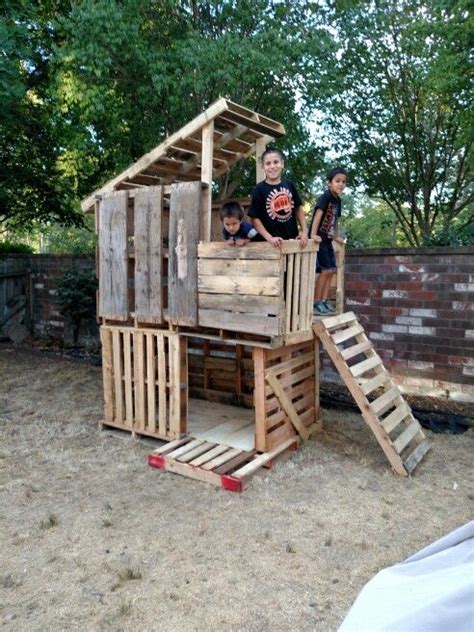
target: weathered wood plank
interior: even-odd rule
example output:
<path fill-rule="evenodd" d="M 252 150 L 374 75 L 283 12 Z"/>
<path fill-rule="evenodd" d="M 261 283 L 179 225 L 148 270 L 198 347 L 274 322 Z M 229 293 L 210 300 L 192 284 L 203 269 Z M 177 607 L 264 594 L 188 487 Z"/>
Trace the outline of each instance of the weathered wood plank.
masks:
<path fill-rule="evenodd" d="M 154 333 L 147 333 L 145 334 L 146 338 L 146 361 L 147 383 L 147 425 L 149 430 L 156 432 L 156 361 L 157 357 L 156 352 L 156 337 Z"/>
<path fill-rule="evenodd" d="M 228 311 L 209 310 L 205 309 L 199 309 L 199 326 L 206 327 L 223 328 L 241 332 L 265 335 L 279 335 L 280 331 L 280 319 L 276 317 L 260 316 L 252 314 L 248 314 L 238 313 L 232 314 Z"/>
<path fill-rule="evenodd" d="M 279 297 L 273 296 L 245 295 L 239 295 L 238 300 L 235 300 L 232 295 L 224 294 L 215 294 L 199 292 L 198 297 L 198 307 L 204 309 L 222 310 L 234 313 L 239 313 L 265 315 L 275 316 L 279 315 L 280 303 Z"/>
<path fill-rule="evenodd" d="M 197 249 L 200 215 L 201 193 L 201 182 L 186 182 L 172 186 L 170 202 L 169 251 L 168 272 L 168 312 L 170 323 L 192 326 L 197 325 Z"/>
<path fill-rule="evenodd" d="M 123 354 L 124 376 L 125 406 L 125 413 L 126 425 L 132 427 L 134 422 L 133 399 L 132 365 L 132 330 L 125 330 L 123 333 Z"/>
<path fill-rule="evenodd" d="M 138 190 L 135 195 L 134 223 L 135 247 L 135 319 L 141 322 L 159 324 L 163 322 L 162 305 L 162 254 L 163 250 L 162 221 L 163 188 L 159 186 Z"/>
<path fill-rule="evenodd" d="M 166 392 L 167 394 L 167 359 L 165 353 L 165 335 L 157 332 L 157 349 L 158 371 L 158 421 L 160 434 L 167 436 L 168 419 L 167 418 L 168 410 Z"/>
<path fill-rule="evenodd" d="M 256 426 L 255 433 L 255 448 L 259 451 L 265 451 L 267 447 L 266 444 L 267 431 L 266 424 L 265 396 L 265 350 L 257 347 L 253 349 L 254 373 L 254 392 L 255 422 Z"/>
<path fill-rule="evenodd" d="M 244 277 L 246 276 L 233 277 L 217 275 L 213 276 L 205 276 L 199 275 L 198 282 L 199 292 L 238 295 L 254 295 L 279 296 L 281 289 L 281 282 L 279 277 Z"/>
<path fill-rule="evenodd" d="M 127 320 L 129 314 L 128 303 L 128 291 L 127 274 L 128 268 L 127 245 L 127 218 L 128 196 L 126 190 L 105 194 L 100 206 L 100 216 L 101 228 L 99 236 L 99 316 L 113 320 Z"/>
<path fill-rule="evenodd" d="M 246 246 L 237 248 L 231 248 L 226 244 L 221 242 L 198 243 L 198 255 L 199 259 L 209 258 L 212 259 L 258 259 L 256 260 L 281 259 L 281 254 L 279 249 L 274 248 L 271 244 L 262 242 L 251 243 Z"/>
<path fill-rule="evenodd" d="M 112 348 L 112 335 L 111 330 L 101 326 L 100 331 L 102 347 L 102 360 L 103 378 L 104 400 L 104 412 L 105 420 L 110 422 L 114 420 L 113 386 L 113 371 Z"/>
<path fill-rule="evenodd" d="M 230 276 L 235 277 L 280 277 L 280 268 L 278 260 L 253 260 L 231 259 L 221 260 L 203 259 L 199 259 L 198 264 L 198 272 L 199 276 L 212 275 Z M 235 246 L 231 248 L 235 251 Z"/>
<path fill-rule="evenodd" d="M 123 369 L 122 356 L 122 336 L 118 329 L 112 329 L 113 353 L 113 366 L 114 384 L 115 406 L 114 405 L 115 413 L 115 422 L 122 424 L 124 419 L 123 412 L 123 380 L 122 373 Z"/>

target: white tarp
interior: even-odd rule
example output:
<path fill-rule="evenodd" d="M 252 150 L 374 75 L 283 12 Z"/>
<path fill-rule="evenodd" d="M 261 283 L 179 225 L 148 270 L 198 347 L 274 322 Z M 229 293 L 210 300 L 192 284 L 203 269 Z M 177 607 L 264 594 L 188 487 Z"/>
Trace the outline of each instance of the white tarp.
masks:
<path fill-rule="evenodd" d="M 474 520 L 431 544 L 403 562 L 383 570 L 366 584 L 340 627 L 338 632 L 474 632 Z"/>

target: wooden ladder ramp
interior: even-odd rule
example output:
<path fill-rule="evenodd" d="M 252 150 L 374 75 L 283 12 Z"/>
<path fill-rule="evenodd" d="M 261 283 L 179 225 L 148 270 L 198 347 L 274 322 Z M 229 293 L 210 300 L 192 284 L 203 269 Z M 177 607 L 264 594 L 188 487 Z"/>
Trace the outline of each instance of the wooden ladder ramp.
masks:
<path fill-rule="evenodd" d="M 245 483 L 256 470 L 263 466 L 271 464 L 275 458 L 287 449 L 298 446 L 299 442 L 298 437 L 292 437 L 269 452 L 258 454 L 255 450 L 247 451 L 187 436 L 173 441 L 153 451 L 147 459 L 150 466 L 179 474 L 219 486 L 229 491 L 242 491 Z"/>
<path fill-rule="evenodd" d="M 354 313 L 350 312 L 332 317 L 324 318 L 313 324 L 314 334 L 319 338 L 360 409 L 362 416 L 373 432 L 395 472 L 405 477 L 410 474 L 430 448 L 430 443 L 424 434 L 419 423 L 413 416 L 412 411 L 388 373 Z"/>

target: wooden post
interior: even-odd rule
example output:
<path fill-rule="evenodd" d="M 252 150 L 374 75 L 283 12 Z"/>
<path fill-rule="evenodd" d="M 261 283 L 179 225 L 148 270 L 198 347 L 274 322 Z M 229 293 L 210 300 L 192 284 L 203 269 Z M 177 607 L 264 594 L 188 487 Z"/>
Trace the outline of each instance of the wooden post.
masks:
<path fill-rule="evenodd" d="M 257 183 L 265 179 L 264 173 L 261 160 L 261 156 L 265 149 L 268 141 L 268 137 L 264 136 L 257 139 L 255 143 L 256 153 L 256 179 Z"/>
<path fill-rule="evenodd" d="M 255 419 L 256 424 L 255 445 L 256 450 L 262 452 L 266 451 L 267 432 L 266 427 L 265 394 L 265 350 L 255 346 L 253 350 L 254 370 L 254 397 Z"/>
<path fill-rule="evenodd" d="M 202 151 L 201 174 L 201 180 L 203 184 L 208 186 L 203 187 L 201 197 L 201 210 L 200 241 L 210 241 L 211 237 L 211 217 L 213 169 L 213 146 L 214 122 L 213 120 L 202 127 Z"/>

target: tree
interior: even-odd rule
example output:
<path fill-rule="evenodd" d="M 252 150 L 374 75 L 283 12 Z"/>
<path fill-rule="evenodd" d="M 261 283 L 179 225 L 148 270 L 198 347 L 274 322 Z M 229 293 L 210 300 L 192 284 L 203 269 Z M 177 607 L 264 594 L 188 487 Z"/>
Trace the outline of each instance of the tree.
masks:
<path fill-rule="evenodd" d="M 194 0 L 81 0 L 58 20 L 56 27 L 61 34 L 54 49 L 56 74 L 56 97 L 65 139 L 64 160 L 69 165 L 80 164 L 78 191 L 84 195 L 155 146 L 168 134 L 178 129 L 221 95 L 285 123 L 288 134 L 281 144 L 287 152 L 293 178 L 306 189 L 322 157 L 312 142 L 305 121 L 310 104 L 305 97 L 307 84 L 315 91 L 324 87 L 323 73 L 314 71 L 317 61 L 330 47 L 332 40 L 322 24 L 323 11 L 316 3 L 284 2 L 275 3 L 268 0 Z M 248 193 L 254 181 L 248 165 L 242 161 L 233 172 L 219 182 L 219 195 Z"/>
<path fill-rule="evenodd" d="M 332 69 L 331 97 L 319 103 L 325 112 L 333 143 L 341 154 L 347 157 L 352 167 L 352 180 L 364 184 L 369 195 L 381 198 L 392 210 L 409 243 L 415 246 L 430 244 L 435 233 L 446 232 L 458 217 L 460 230 L 473 222 L 473 192 L 470 183 L 473 131 L 472 100 L 470 93 L 469 39 L 472 25 L 466 0 L 346 0 L 335 3 L 333 23 L 339 42 L 339 52 L 327 60 Z"/>
<path fill-rule="evenodd" d="M 47 221 L 51 219 L 70 225 L 80 225 L 82 220 L 71 188 L 71 184 L 61 171 L 58 164 L 61 148 L 51 102 L 50 85 L 51 66 L 50 57 L 54 34 L 49 25 L 60 5 L 64 8 L 68 3 L 43 2 L 37 3 L 7 2 L 0 10 L 0 36 L 2 43 L 0 58 L 0 96 L 2 103 L 0 118 L 0 151 L 2 166 L 0 173 L 0 233 L 20 227 L 25 228 L 37 221 Z"/>

